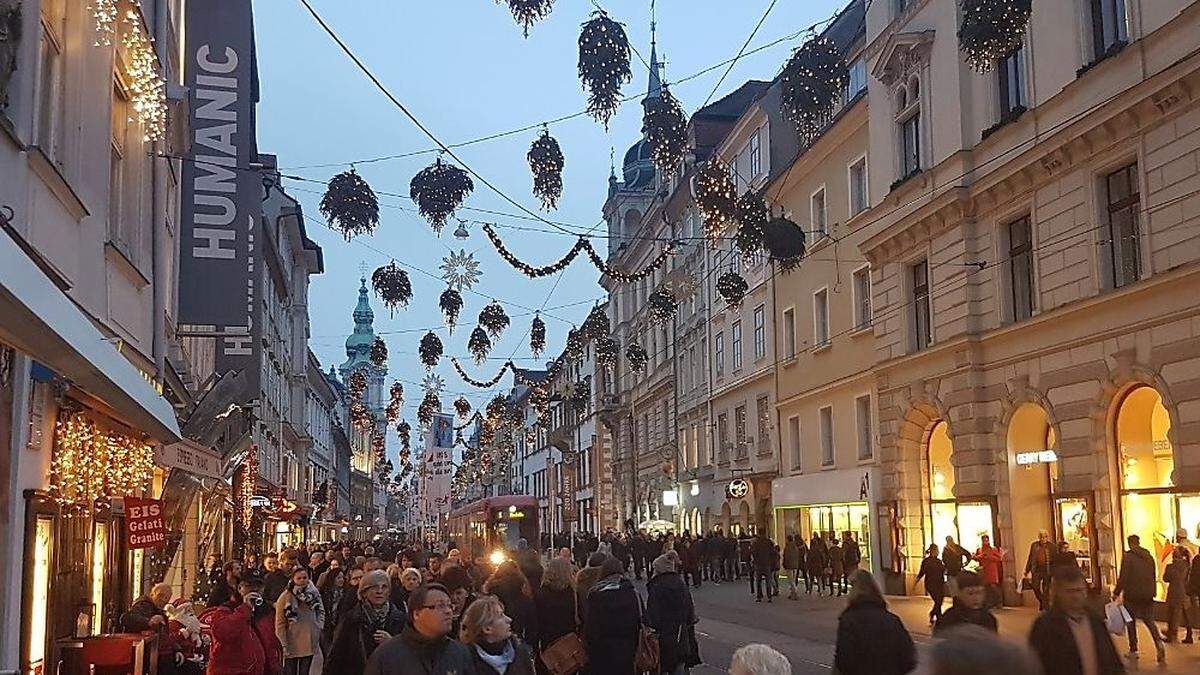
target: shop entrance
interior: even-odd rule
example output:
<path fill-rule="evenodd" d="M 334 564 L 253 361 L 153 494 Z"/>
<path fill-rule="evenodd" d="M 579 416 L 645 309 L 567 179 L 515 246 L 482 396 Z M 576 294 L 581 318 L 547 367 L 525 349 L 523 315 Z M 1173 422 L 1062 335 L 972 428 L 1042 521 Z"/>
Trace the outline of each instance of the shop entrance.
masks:
<path fill-rule="evenodd" d="M 776 532 L 781 547 L 785 536 L 798 534 L 807 542 L 811 542 L 814 534 L 837 538 L 841 542 L 844 532 L 850 532 L 853 539 L 859 543 L 862 557 L 861 568 L 874 571 L 871 558 L 872 542 L 870 510 L 866 502 L 854 502 L 850 503 L 809 505 L 780 507 L 776 509 Z"/>
<path fill-rule="evenodd" d="M 1052 539 L 1054 534 L 1052 512 L 1052 468 L 1057 461 L 1057 441 L 1044 408 L 1032 403 L 1025 403 L 1017 409 L 1010 420 L 1007 436 L 1007 448 L 1013 540 L 1011 546 L 1017 571 L 1023 571 L 1030 544 L 1038 539 L 1039 532 L 1045 531 Z"/>
<path fill-rule="evenodd" d="M 993 545 L 1001 544 L 995 535 L 993 504 L 988 500 L 959 500 L 954 497 L 955 473 L 952 461 L 953 445 L 948 433 L 948 424 L 943 420 L 938 420 L 931 429 L 927 442 L 925 455 L 928 472 L 928 489 L 930 533 L 931 539 L 925 543 L 935 543 L 942 549 L 948 536 L 972 553 L 980 547 L 982 536 L 988 535 Z"/>

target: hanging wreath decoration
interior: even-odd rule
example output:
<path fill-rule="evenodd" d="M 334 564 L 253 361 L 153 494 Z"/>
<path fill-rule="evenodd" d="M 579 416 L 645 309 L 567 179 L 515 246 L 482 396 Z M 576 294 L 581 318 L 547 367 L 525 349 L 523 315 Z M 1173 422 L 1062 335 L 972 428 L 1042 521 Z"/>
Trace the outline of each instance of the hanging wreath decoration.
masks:
<path fill-rule="evenodd" d="M 454 407 L 459 418 L 465 420 L 470 414 L 472 410 L 470 402 L 464 397 L 460 396 L 453 403 Z"/>
<path fill-rule="evenodd" d="M 515 20 L 522 26 L 524 37 L 528 37 L 530 29 L 534 23 L 547 17 L 551 12 L 554 0 L 505 0 Z"/>
<path fill-rule="evenodd" d="M 486 360 L 492 346 L 491 341 L 483 328 L 478 325 L 470 335 L 468 340 L 467 347 L 474 360 L 476 365 L 480 365 Z"/>
<path fill-rule="evenodd" d="M 440 339 L 434 332 L 430 331 L 422 337 L 419 347 L 419 357 L 421 362 L 427 369 L 431 369 L 436 366 L 443 353 L 443 346 Z"/>
<path fill-rule="evenodd" d="M 674 316 L 677 308 L 677 303 L 675 297 L 668 288 L 661 288 L 651 293 L 647 301 L 649 308 L 651 322 L 657 325 L 664 325 L 670 322 Z"/>
<path fill-rule="evenodd" d="M 376 336 L 371 345 L 369 352 L 369 357 L 372 363 L 377 366 L 382 368 L 386 364 L 388 356 L 388 349 L 385 341 L 380 337 Z"/>
<path fill-rule="evenodd" d="M 761 196 L 751 191 L 747 192 L 737 199 L 738 227 L 735 236 L 735 244 L 742 255 L 748 257 L 757 254 L 762 248 L 765 228 L 770 219 L 770 214 L 767 205 Z"/>
<path fill-rule="evenodd" d="M 333 227 L 342 233 L 347 241 L 356 235 L 373 233 L 378 226 L 379 216 L 379 205 L 377 197 L 365 180 L 352 168 L 331 178 L 326 191 L 319 205 L 320 212 Z"/>
<path fill-rule="evenodd" d="M 729 168 L 718 159 L 714 157 L 701 166 L 695 178 L 695 196 L 702 215 L 707 236 L 714 239 L 720 237 L 726 230 L 736 226 L 738 216 L 736 188 L 730 176 Z"/>
<path fill-rule="evenodd" d="M 410 182 L 410 196 L 423 217 L 427 219 L 436 233 L 440 234 L 447 220 L 462 204 L 465 199 L 474 189 L 474 184 L 467 172 L 456 166 L 444 163 L 439 156 L 433 164 L 418 172 Z"/>
<path fill-rule="evenodd" d="M 399 307 L 406 307 L 412 298 L 412 287 L 407 274 L 394 260 L 387 265 L 377 268 L 373 273 L 371 279 L 373 288 L 375 293 L 389 310 L 391 316 L 394 316 L 395 309 Z"/>
<path fill-rule="evenodd" d="M 499 303 L 493 301 L 482 309 L 478 318 L 479 325 L 486 329 L 491 338 L 495 339 L 500 337 L 503 332 L 510 324 L 510 320 L 503 308 Z"/>
<path fill-rule="evenodd" d="M 527 158 L 533 177 L 533 194 L 541 200 L 544 210 L 555 210 L 563 192 L 563 181 L 562 174 L 565 164 L 564 156 L 557 140 L 550 135 L 547 129 L 543 129 L 538 138 L 534 140 L 527 154 Z"/>
<path fill-rule="evenodd" d="M 459 291 L 451 287 L 443 291 L 439 299 L 439 306 L 443 314 L 446 325 L 451 333 L 455 327 L 460 313 L 464 303 L 461 295 Z"/>
<path fill-rule="evenodd" d="M 718 293 L 731 309 L 737 309 L 741 304 L 748 290 L 748 285 L 745 279 L 741 275 L 734 271 L 729 271 L 722 274 L 718 279 L 716 283 L 716 289 Z"/>
<path fill-rule="evenodd" d="M 440 410 L 441 405 L 440 400 L 436 394 L 432 392 L 427 392 L 418 408 L 417 416 L 418 422 L 422 428 L 427 428 L 431 425 L 434 413 Z"/>
<path fill-rule="evenodd" d="M 796 49 L 781 73 L 781 111 L 784 117 L 796 125 L 799 137 L 807 143 L 811 141 L 826 127 L 835 112 L 848 77 L 848 70 L 843 58 L 834 42 L 824 37 L 815 37 Z"/>
<path fill-rule="evenodd" d="M 648 362 L 648 355 L 646 350 L 640 344 L 632 343 L 626 347 L 625 355 L 631 369 L 635 372 L 641 373 L 645 368 Z"/>
<path fill-rule="evenodd" d="M 349 376 L 348 381 L 349 390 L 352 398 L 357 400 L 361 399 L 366 390 L 367 382 L 367 377 L 363 371 L 357 370 Z"/>
<path fill-rule="evenodd" d="M 798 267 L 806 252 L 805 232 L 794 222 L 782 216 L 770 220 L 765 229 L 764 244 L 770 256 L 771 261 L 778 265 L 781 272 L 786 273 L 790 272 Z"/>
<path fill-rule="evenodd" d="M 583 323 L 582 330 L 583 336 L 588 339 L 595 340 L 609 335 L 611 331 L 611 327 L 609 318 L 604 310 L 601 306 L 596 306 L 590 312 Z"/>
<path fill-rule="evenodd" d="M 1010 56 L 1021 48 L 1024 36 L 1032 12 L 1032 0 L 961 0 L 962 22 L 958 32 L 959 46 L 965 61 L 975 72 L 984 73 L 991 71 L 998 62 Z"/>
<path fill-rule="evenodd" d="M 620 92 L 622 85 L 633 79 L 630 67 L 630 48 L 626 34 L 621 24 L 613 20 L 603 11 L 597 11 L 583 24 L 579 40 L 578 72 L 583 86 L 588 93 L 587 112 L 606 127 L 620 104 Z"/>
<path fill-rule="evenodd" d="M 602 337 L 596 341 L 595 348 L 595 354 L 596 364 L 607 371 L 611 372 L 616 368 L 620 350 L 618 342 L 614 339 L 610 337 Z"/>
<path fill-rule="evenodd" d="M 536 314 L 531 323 L 529 334 L 530 336 L 530 350 L 535 358 L 539 358 L 546 348 L 546 323 Z"/>
<path fill-rule="evenodd" d="M 680 103 L 670 92 L 666 85 L 662 85 L 660 97 L 647 100 L 643 121 L 643 128 L 650 151 L 653 164 L 664 174 L 672 173 L 682 160 L 687 150 L 687 117 Z"/>

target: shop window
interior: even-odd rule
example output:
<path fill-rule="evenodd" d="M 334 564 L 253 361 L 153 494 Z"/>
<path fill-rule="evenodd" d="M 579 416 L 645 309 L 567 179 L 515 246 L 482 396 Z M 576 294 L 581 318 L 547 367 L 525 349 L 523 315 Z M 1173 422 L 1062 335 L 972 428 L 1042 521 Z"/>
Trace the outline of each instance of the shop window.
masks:
<path fill-rule="evenodd" d="M 858 542 L 862 554 L 861 569 L 874 571 L 871 555 L 872 539 L 870 524 L 870 509 L 865 502 L 849 502 L 851 503 L 796 506 L 784 506 L 776 510 L 776 532 L 780 535 L 798 534 L 807 542 L 811 542 L 814 536 L 829 537 L 836 536 L 840 540 L 843 534 L 849 532 L 851 537 Z"/>
<path fill-rule="evenodd" d="M 27 640 L 25 647 L 30 672 L 46 672 L 48 628 L 50 624 L 50 588 L 51 570 L 50 565 L 54 535 L 54 518 L 48 515 L 40 515 L 35 519 L 31 555 L 32 569 L 26 570 L 31 579 L 28 626 L 26 630 Z"/>
<path fill-rule="evenodd" d="M 953 500 L 954 496 L 955 475 L 951 459 L 953 452 L 952 442 L 948 434 L 948 424 L 944 421 L 939 421 L 934 426 L 930 433 L 928 444 L 929 487 L 931 501 Z"/>

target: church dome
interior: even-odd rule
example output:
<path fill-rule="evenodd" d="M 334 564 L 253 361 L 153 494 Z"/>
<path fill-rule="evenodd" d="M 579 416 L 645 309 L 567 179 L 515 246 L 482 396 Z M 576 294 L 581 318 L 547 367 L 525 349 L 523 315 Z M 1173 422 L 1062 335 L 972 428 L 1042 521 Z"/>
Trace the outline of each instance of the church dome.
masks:
<path fill-rule="evenodd" d="M 625 155 L 623 165 L 624 189 L 641 189 L 649 186 L 654 179 L 655 171 L 648 142 L 644 138 L 629 148 Z"/>

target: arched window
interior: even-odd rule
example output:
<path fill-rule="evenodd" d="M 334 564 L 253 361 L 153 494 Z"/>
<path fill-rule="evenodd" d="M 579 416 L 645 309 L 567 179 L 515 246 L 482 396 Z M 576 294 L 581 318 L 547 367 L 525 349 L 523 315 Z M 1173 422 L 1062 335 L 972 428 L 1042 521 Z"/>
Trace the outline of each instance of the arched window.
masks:
<path fill-rule="evenodd" d="M 931 542 L 943 547 L 947 537 L 951 537 L 959 544 L 973 553 L 978 547 L 982 536 L 989 535 L 994 545 L 998 543 L 995 535 L 993 517 L 993 507 L 991 502 L 977 499 L 960 499 L 955 495 L 956 478 L 952 460 L 954 449 L 947 422 L 939 419 L 931 428 L 926 443 L 925 454 L 931 538 Z"/>

